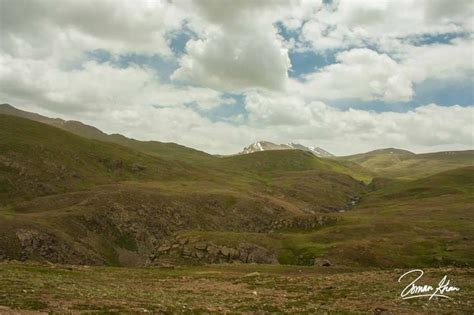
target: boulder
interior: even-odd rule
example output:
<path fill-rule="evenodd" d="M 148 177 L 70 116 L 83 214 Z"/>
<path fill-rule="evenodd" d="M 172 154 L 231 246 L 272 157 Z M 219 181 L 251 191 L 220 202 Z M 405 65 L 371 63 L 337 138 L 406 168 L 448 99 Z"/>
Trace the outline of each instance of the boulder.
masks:
<path fill-rule="evenodd" d="M 229 257 L 230 253 L 230 248 L 223 246 L 221 248 L 220 246 L 220 250 L 219 248 L 221 254 L 226 257 Z"/>
<path fill-rule="evenodd" d="M 314 261 L 314 266 L 321 266 L 328 267 L 332 265 L 330 261 L 326 259 L 319 258 L 315 258 Z"/>
<path fill-rule="evenodd" d="M 199 242 L 194 244 L 194 248 L 201 250 L 206 250 L 208 245 L 207 244 L 206 242 Z"/>
<path fill-rule="evenodd" d="M 193 248 L 187 245 L 186 244 L 183 248 L 182 253 L 183 256 L 188 257 L 192 257 L 193 255 Z"/>

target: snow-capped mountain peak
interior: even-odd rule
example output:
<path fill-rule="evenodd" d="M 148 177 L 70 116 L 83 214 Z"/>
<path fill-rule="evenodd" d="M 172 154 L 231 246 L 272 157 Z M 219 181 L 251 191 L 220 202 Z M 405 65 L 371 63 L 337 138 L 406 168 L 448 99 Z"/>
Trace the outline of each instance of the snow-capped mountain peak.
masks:
<path fill-rule="evenodd" d="M 311 150 L 315 155 L 322 157 L 329 157 L 334 156 L 334 155 L 323 149 L 319 147 L 312 147 Z"/>
<path fill-rule="evenodd" d="M 253 143 L 243 149 L 239 154 L 245 154 L 262 151 L 279 150 L 300 150 L 310 152 L 319 157 L 328 157 L 333 156 L 332 154 L 319 147 L 314 147 L 310 148 L 298 143 L 290 142 L 286 144 L 276 144 L 271 142 L 265 141 L 260 141 Z"/>

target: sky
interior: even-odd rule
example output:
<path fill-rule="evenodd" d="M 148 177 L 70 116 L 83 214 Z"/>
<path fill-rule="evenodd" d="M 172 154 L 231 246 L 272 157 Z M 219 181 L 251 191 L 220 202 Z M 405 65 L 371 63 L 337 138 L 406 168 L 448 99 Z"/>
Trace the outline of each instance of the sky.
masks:
<path fill-rule="evenodd" d="M 233 154 L 255 141 L 264 140 L 280 143 L 296 142 L 309 146 L 319 146 L 336 155 L 359 153 L 379 148 L 394 147 L 420 152 L 474 149 L 474 0 L 350 0 L 300 1 L 202 0 L 198 1 L 126 0 L 0 0 L 0 103 L 8 103 L 18 108 L 53 117 L 78 120 L 95 126 L 108 133 L 119 133 L 136 139 L 174 142 L 214 154 Z"/>

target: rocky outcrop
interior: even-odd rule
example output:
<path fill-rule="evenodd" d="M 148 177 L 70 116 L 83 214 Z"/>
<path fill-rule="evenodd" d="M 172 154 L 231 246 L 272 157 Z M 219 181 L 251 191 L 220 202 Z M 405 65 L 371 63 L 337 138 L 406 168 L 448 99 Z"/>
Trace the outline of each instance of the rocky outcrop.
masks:
<path fill-rule="evenodd" d="M 82 255 L 78 253 L 72 248 L 65 243 L 60 241 L 55 235 L 39 231 L 35 229 L 20 229 L 16 231 L 16 235 L 21 245 L 21 253 L 20 260 L 34 259 L 38 259 L 51 262 L 60 263 L 93 264 L 99 264 L 102 262 L 91 259 L 82 257 Z"/>
<path fill-rule="evenodd" d="M 314 230 L 326 226 L 334 224 L 339 220 L 335 217 L 325 216 L 298 216 L 298 217 L 276 220 L 271 222 L 269 229 L 270 231 L 287 230 L 303 230 L 307 231 L 310 230 Z"/>
<path fill-rule="evenodd" d="M 278 263 L 276 255 L 267 249 L 258 245 L 246 242 L 239 243 L 235 246 L 220 245 L 210 241 L 204 240 L 200 238 L 182 238 L 162 244 L 150 258 L 150 264 L 159 265 L 165 261 L 172 259 L 183 259 L 191 262 L 210 263 L 257 263 L 274 264 Z"/>

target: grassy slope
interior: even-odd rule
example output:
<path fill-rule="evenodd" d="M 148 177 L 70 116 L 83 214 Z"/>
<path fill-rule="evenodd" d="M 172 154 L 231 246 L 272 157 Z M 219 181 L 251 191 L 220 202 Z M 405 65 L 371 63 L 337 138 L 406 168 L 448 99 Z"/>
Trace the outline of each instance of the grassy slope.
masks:
<path fill-rule="evenodd" d="M 10 115 L 29 119 L 53 126 L 67 131 L 85 138 L 98 140 L 106 142 L 110 142 L 131 148 L 134 150 L 167 160 L 176 160 L 185 161 L 189 163 L 193 163 L 216 159 L 211 155 L 204 152 L 173 143 L 165 143 L 157 141 L 142 141 L 131 139 L 121 135 L 115 134 L 109 135 L 92 126 L 87 125 L 77 121 L 66 121 L 57 118 L 55 119 L 17 109 L 11 105 L 5 104 L 0 104 L 0 114 Z"/>
<path fill-rule="evenodd" d="M 356 164 L 344 161 L 338 161 L 333 159 L 319 158 L 308 152 L 297 150 L 277 150 L 273 151 L 265 151 L 248 154 L 230 156 L 221 158 L 213 162 L 213 166 L 238 172 L 248 172 L 265 176 L 276 176 L 282 173 L 301 171 L 331 171 L 342 174 L 348 175 L 356 179 L 367 183 L 371 180 L 372 176 L 370 172 Z"/>
<path fill-rule="evenodd" d="M 314 234 L 313 239 L 328 244 L 332 248 L 328 253 L 334 260 L 342 262 L 348 258 L 361 265 L 386 266 L 427 266 L 453 264 L 462 266 L 474 264 L 474 255 L 470 249 L 474 246 L 474 200 L 473 196 L 474 168 L 468 167 L 448 171 L 415 181 L 395 184 L 365 196 L 359 205 L 354 210 L 344 214 L 344 224 L 326 229 Z"/>
<path fill-rule="evenodd" d="M 102 184 L 114 182 L 120 180 L 161 180 L 193 177 L 195 172 L 193 168 L 181 163 L 172 162 L 153 157 L 113 144 L 89 140 L 31 120 L 5 115 L 0 115 L 0 190 L 1 204 L 14 199 L 58 193 L 91 187 L 96 184 Z"/>
<path fill-rule="evenodd" d="M 280 179 L 286 175 L 296 181 L 305 177 L 310 185 L 328 186 L 332 185 L 351 186 L 355 187 L 359 184 L 344 173 L 363 178 L 363 175 L 344 166 L 341 162 L 321 159 L 302 151 L 290 150 L 274 152 L 264 152 L 246 155 L 211 159 L 204 163 L 198 162 L 199 166 L 192 166 L 188 163 L 165 160 L 117 145 L 99 141 L 89 140 L 31 120 L 0 114 L 0 139 L 2 168 L 0 185 L 3 203 L 14 197 L 31 197 L 69 191 L 90 187 L 94 185 L 122 181 L 200 180 L 235 188 L 246 192 L 251 191 L 264 192 L 280 186 Z M 311 182 L 311 174 L 320 174 L 319 183 Z M 293 185 L 285 183 L 285 188 Z"/>
<path fill-rule="evenodd" d="M 474 247 L 474 197 L 474 168 L 468 167 L 453 170 L 410 182 L 398 182 L 364 196 L 359 204 L 349 212 L 331 214 L 340 220 L 336 223 L 307 232 L 290 231 L 286 232 L 261 234 L 243 233 L 237 234 L 225 232 L 210 233 L 202 232 L 188 232 L 187 235 L 199 235 L 216 243 L 232 247 L 246 239 L 277 252 L 279 263 L 302 264 L 310 263 L 314 257 L 328 259 L 337 265 L 384 267 L 421 267 L 445 265 L 472 266 L 474 262 L 474 255 L 470 249 Z"/>
<path fill-rule="evenodd" d="M 349 161 L 356 163 L 382 177 L 402 179 L 415 179 L 425 177 L 433 174 L 452 169 L 467 166 L 474 166 L 474 151 L 458 151 L 442 152 L 422 154 L 415 154 L 408 151 L 396 149 L 383 149 L 355 155 L 337 158 L 338 160 Z"/>
<path fill-rule="evenodd" d="M 103 140 L 119 144 L 150 155 L 159 157 L 168 160 L 177 160 L 184 161 L 190 164 L 196 164 L 209 161 L 213 161 L 218 158 L 204 152 L 173 143 L 166 143 L 155 141 L 141 141 L 129 138 L 116 134 L 112 134 Z"/>
<path fill-rule="evenodd" d="M 105 262 L 114 264 L 121 263 L 120 250 L 125 249 L 144 255 L 163 237 L 175 231 L 196 228 L 208 230 L 255 231 L 268 225 L 273 219 L 346 206 L 350 197 L 362 193 L 366 188 L 359 182 L 344 174 L 333 171 L 341 167 L 341 163 L 317 158 L 300 151 L 288 151 L 265 153 L 265 161 L 275 170 L 268 173 L 255 164 L 259 155 L 241 156 L 218 159 L 216 163 L 203 163 L 199 166 L 191 166 L 183 162 L 168 161 L 113 144 L 82 138 L 59 129 L 26 119 L 0 114 L 0 180 L 1 194 L 0 223 L 3 232 L 0 241 L 3 247 L 13 247 L 5 251 L 18 259 L 22 257 L 20 245 L 16 235 L 19 229 L 41 231 L 41 238 L 59 252 L 57 259 L 71 252 L 71 261 Z M 27 257 L 38 259 L 43 253 L 36 253 Z"/>

